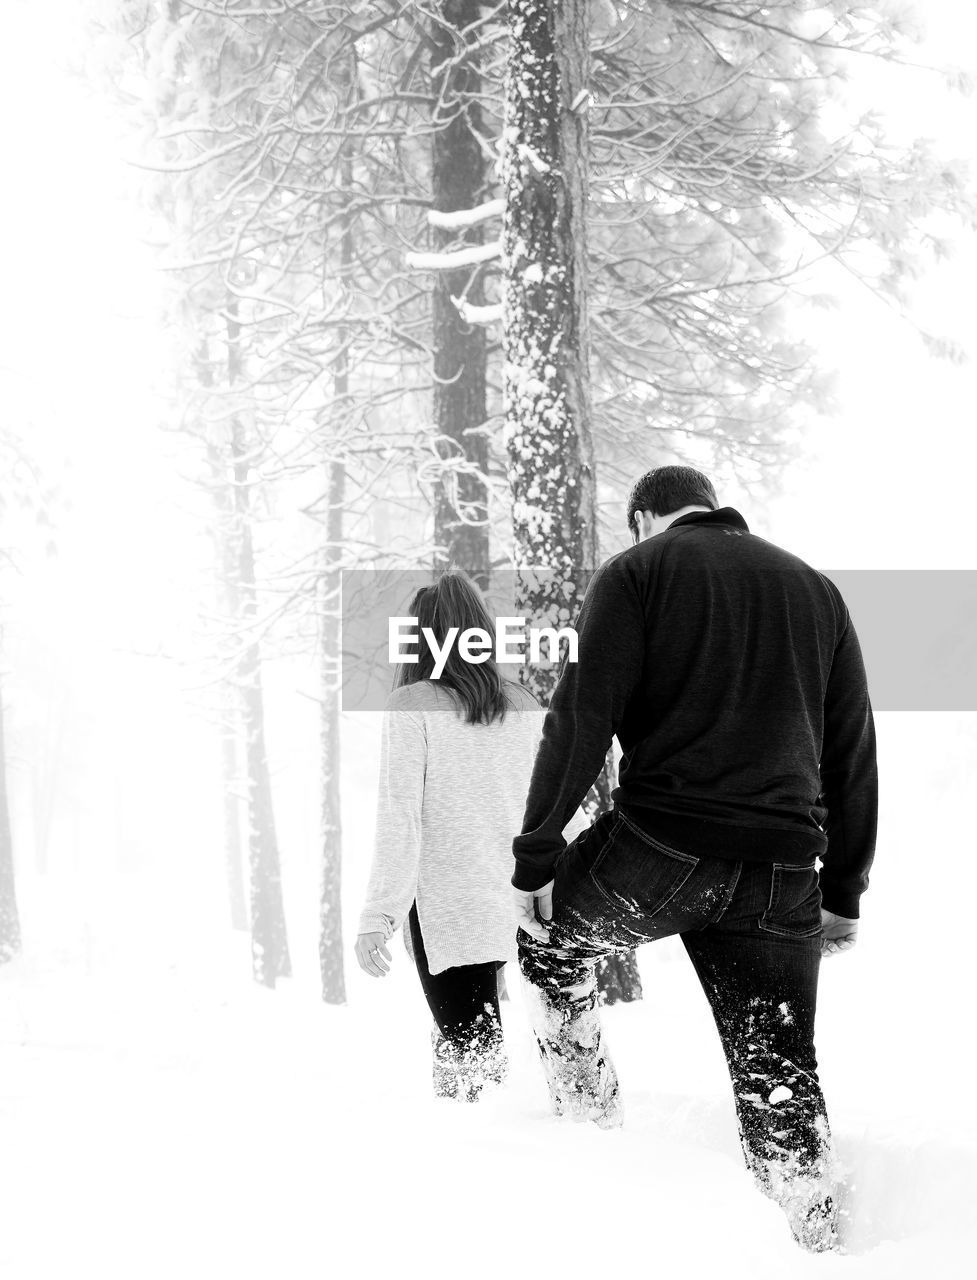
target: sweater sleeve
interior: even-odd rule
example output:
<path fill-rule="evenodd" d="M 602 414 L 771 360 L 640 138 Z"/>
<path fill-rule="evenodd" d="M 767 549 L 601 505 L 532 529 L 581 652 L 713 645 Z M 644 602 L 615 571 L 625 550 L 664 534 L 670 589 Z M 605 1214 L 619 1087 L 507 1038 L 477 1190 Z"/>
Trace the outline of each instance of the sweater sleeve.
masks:
<path fill-rule="evenodd" d="M 826 691 L 824 731 L 820 768 L 823 800 L 827 810 L 825 829 L 828 840 L 820 877 L 824 908 L 850 919 L 859 918 L 859 896 L 865 891 L 875 850 L 878 809 L 878 789 L 875 728 L 862 655 L 854 628 L 849 617 L 834 654 Z"/>
<path fill-rule="evenodd" d="M 567 843 L 562 833 L 603 768 L 606 753 L 641 677 L 645 646 L 645 616 L 633 579 L 619 556 L 601 566 L 589 584 L 577 623 L 578 644 L 577 663 L 566 660 L 543 725 L 542 739 L 535 759 L 521 834 L 512 842 L 516 865 L 511 883 L 523 891 L 539 888 L 551 878 L 555 862 Z"/>
<path fill-rule="evenodd" d="M 389 939 L 406 919 L 416 893 L 421 847 L 421 822 L 427 751 L 426 736 L 422 720 L 406 710 L 389 708 L 384 712 L 374 854 L 364 905 L 359 918 L 358 933 L 381 932 Z"/>

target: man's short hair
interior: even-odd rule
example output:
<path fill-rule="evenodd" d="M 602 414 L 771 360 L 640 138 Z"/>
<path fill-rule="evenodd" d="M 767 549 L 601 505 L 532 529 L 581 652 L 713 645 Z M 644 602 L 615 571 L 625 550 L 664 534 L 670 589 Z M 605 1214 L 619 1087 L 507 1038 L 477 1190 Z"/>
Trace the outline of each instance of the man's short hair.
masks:
<path fill-rule="evenodd" d="M 718 508 L 718 499 L 711 481 L 703 474 L 689 466 L 669 465 L 652 469 L 639 478 L 631 490 L 627 507 L 628 526 L 633 535 L 637 533 L 637 522 L 634 515 L 638 511 L 649 511 L 655 516 L 663 516 L 689 505 L 706 506 L 712 509 Z"/>

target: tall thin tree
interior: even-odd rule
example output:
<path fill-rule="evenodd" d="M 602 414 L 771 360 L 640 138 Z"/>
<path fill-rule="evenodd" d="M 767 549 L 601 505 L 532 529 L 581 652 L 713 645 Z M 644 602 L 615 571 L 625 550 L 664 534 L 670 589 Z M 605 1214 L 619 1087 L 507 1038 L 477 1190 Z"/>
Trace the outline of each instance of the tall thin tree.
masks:
<path fill-rule="evenodd" d="M 513 0 L 509 7 L 511 46 L 506 86 L 503 167 L 505 210 L 503 222 L 505 397 L 505 433 L 512 498 L 518 586 L 518 612 L 560 628 L 574 622 L 585 585 L 598 559 L 594 457 L 591 424 L 587 299 L 587 259 L 589 6 L 586 0 Z M 602 964 L 601 989 L 604 1000 L 633 999 L 641 994 L 634 955 Z M 545 704 L 555 684 L 555 669 L 535 667 L 528 682 Z M 586 799 L 591 814 L 609 802 L 608 763 L 598 785 Z"/>
<path fill-rule="evenodd" d="M 235 674 L 240 694 L 245 743 L 250 884 L 250 911 L 253 978 L 264 986 L 274 987 L 279 978 L 292 976 L 282 893 L 280 858 L 274 816 L 271 780 L 266 741 L 260 641 L 255 631 L 258 609 L 251 507 L 251 461 L 253 450 L 242 414 L 236 413 L 231 417 L 231 459 L 234 481 L 234 533 L 237 562 L 238 596 L 241 608 L 239 620 L 244 636 Z M 234 296 L 228 298 L 226 314 L 228 386 L 234 388 L 241 379 L 240 328 Z"/>
<path fill-rule="evenodd" d="M 485 328 L 467 320 L 454 299 L 459 298 L 477 307 L 483 301 L 481 277 L 476 264 L 436 273 L 432 292 L 433 418 L 443 468 L 434 493 L 435 564 L 460 566 L 485 586 L 489 570 L 489 534 L 486 477 L 488 463 L 486 378 L 487 344 Z M 478 31 L 484 7 L 482 0 L 445 0 L 430 26 L 430 70 L 433 110 L 431 179 L 433 211 L 443 213 L 471 210 L 482 201 L 493 178 L 480 141 L 484 130 L 480 100 L 482 85 L 472 34 Z M 464 246 L 481 243 L 481 223 L 455 228 L 434 223 L 435 248 L 459 242 Z"/>
<path fill-rule="evenodd" d="M 219 689 L 217 721 L 220 740 L 225 878 L 231 926 L 235 931 L 247 931 L 248 916 L 243 873 L 241 812 L 242 802 L 241 786 L 243 729 L 239 694 L 235 684 L 233 655 L 236 637 L 224 634 L 218 641 L 222 658 Z M 212 539 L 216 600 L 219 617 L 236 620 L 241 612 L 233 531 L 235 527 L 235 499 L 224 450 L 215 438 L 209 437 L 205 446 L 209 474 L 207 480 L 213 503 Z M 210 393 L 214 386 L 214 369 L 208 340 L 203 338 L 194 352 L 194 371 L 200 387 Z"/>
<path fill-rule="evenodd" d="M 325 514 L 319 583 L 320 676 L 321 858 L 319 955 L 322 999 L 335 1005 L 346 1001 L 343 949 L 341 885 L 342 864 L 341 745 L 340 738 L 341 586 L 347 470 L 344 458 L 336 452 L 328 406 L 322 421 L 325 462 Z M 333 406 L 345 406 L 351 393 L 350 344 L 352 335 L 346 326 L 339 326 L 332 366 Z M 342 289 L 348 289 L 355 265 L 354 222 L 348 208 L 339 225 L 337 262 L 324 265 L 323 276 L 334 273 Z M 348 110 L 356 95 L 356 57 L 355 44 L 339 55 L 333 65 L 337 96 Z M 340 189 L 350 201 L 354 180 L 353 144 L 344 138 L 338 157 Z"/>

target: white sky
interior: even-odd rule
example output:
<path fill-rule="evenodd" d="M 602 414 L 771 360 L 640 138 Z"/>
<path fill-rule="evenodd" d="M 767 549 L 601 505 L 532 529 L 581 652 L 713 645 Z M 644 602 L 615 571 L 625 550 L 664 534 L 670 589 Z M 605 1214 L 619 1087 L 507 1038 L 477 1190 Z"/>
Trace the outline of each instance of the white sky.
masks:
<path fill-rule="evenodd" d="M 838 369 L 841 411 L 837 417 L 822 420 L 807 441 L 811 462 L 795 469 L 785 498 L 771 505 L 768 535 L 820 568 L 977 568 L 977 542 L 971 529 L 967 484 L 977 468 L 977 371 L 972 363 L 959 367 L 930 357 L 910 326 L 863 290 L 849 291 L 840 310 L 820 313 L 816 332 L 828 365 Z M 977 99 L 945 91 L 933 74 L 880 67 L 868 61 L 853 89 L 865 106 L 885 110 L 894 137 L 932 137 L 946 155 L 965 157 L 977 166 Z M 915 285 L 914 315 L 920 326 L 953 339 L 977 361 L 977 335 L 972 316 L 972 299 L 977 280 L 977 234 L 961 233 L 955 258 L 933 270 Z M 925 14 L 928 36 L 922 61 L 977 70 L 977 12 L 952 0 L 928 0 L 915 6 Z"/>

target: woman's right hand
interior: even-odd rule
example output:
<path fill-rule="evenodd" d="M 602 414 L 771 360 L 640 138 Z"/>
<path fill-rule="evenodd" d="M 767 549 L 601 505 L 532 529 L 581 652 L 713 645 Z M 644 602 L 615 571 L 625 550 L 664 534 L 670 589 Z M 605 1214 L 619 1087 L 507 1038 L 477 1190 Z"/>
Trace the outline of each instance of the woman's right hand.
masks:
<path fill-rule="evenodd" d="M 391 966 L 383 961 L 392 962 L 392 957 L 385 944 L 385 937 L 383 933 L 377 932 L 359 934 L 355 946 L 356 957 L 361 968 L 371 976 L 384 977 Z"/>

